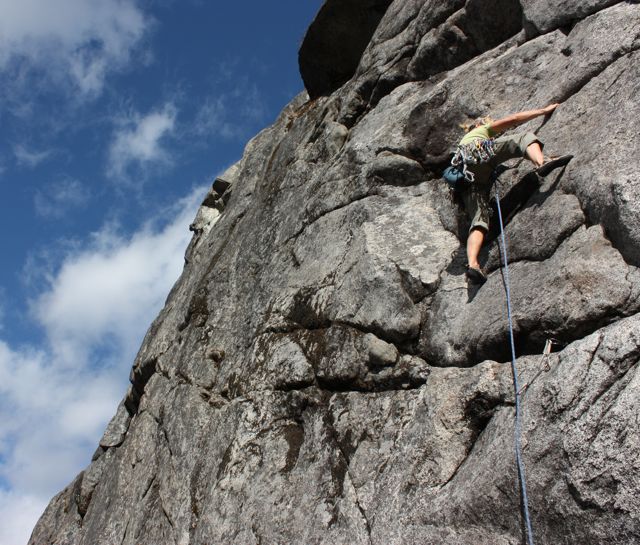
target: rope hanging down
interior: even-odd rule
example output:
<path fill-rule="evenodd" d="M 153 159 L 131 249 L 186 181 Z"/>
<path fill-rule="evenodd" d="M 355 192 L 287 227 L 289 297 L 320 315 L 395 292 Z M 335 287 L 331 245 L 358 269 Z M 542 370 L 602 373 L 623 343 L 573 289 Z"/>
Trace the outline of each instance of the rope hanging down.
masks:
<path fill-rule="evenodd" d="M 506 295 L 511 351 L 511 365 L 515 398 L 515 424 L 514 435 L 516 460 L 519 480 L 522 497 L 522 507 L 527 533 L 527 545 L 534 545 L 534 541 L 532 528 L 528 506 L 528 498 L 524 464 L 522 458 L 520 437 L 521 435 L 521 411 L 520 400 L 521 392 L 519 384 L 516 362 L 515 347 L 513 329 L 508 261 L 507 255 L 506 240 L 500 203 L 499 195 L 496 188 L 496 199 L 501 235 L 501 251 L 504 268 L 504 275 L 503 277 Z M 495 180 L 499 176 L 500 172 L 494 172 Z"/>

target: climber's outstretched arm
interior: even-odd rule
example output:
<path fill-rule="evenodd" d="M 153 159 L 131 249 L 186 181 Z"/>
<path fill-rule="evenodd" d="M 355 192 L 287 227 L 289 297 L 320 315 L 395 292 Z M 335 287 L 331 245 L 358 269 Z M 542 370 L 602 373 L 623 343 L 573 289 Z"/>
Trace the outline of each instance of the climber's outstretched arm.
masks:
<path fill-rule="evenodd" d="M 506 117 L 490 123 L 490 129 L 495 133 L 499 133 L 522 124 L 539 116 L 551 114 L 560 104 L 555 103 L 540 109 L 524 111 L 510 115 Z"/>

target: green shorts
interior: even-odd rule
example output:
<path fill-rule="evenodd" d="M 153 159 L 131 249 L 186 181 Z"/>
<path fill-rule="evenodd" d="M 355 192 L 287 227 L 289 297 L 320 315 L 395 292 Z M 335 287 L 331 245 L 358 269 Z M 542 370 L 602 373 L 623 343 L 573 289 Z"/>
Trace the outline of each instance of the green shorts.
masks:
<path fill-rule="evenodd" d="M 541 147 L 545 146 L 534 133 L 529 132 L 500 137 L 495 139 L 495 155 L 489 162 L 475 165 L 468 165 L 468 170 L 474 174 L 474 182 L 463 188 L 461 192 L 461 196 L 465 210 L 471 222 L 469 231 L 478 228 L 488 231 L 491 211 L 489 204 L 489 195 L 491 187 L 490 177 L 494 169 L 501 163 L 510 159 L 524 157 L 528 146 L 537 141 Z"/>
<path fill-rule="evenodd" d="M 488 232 L 491 213 L 489 205 L 489 190 L 481 188 L 474 184 L 470 184 L 471 186 L 461 191 L 461 196 L 465 210 L 471 222 L 469 232 L 474 229 L 480 228 Z"/>

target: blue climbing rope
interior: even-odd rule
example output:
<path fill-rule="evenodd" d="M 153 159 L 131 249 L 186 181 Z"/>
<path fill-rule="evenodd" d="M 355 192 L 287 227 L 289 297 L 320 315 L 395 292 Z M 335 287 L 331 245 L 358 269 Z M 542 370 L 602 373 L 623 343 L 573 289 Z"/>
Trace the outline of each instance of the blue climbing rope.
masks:
<path fill-rule="evenodd" d="M 498 213 L 501 235 L 501 251 L 504 268 L 504 275 L 503 277 L 506 295 L 511 351 L 511 365 L 515 397 L 515 428 L 514 432 L 516 461 L 522 496 L 523 515 L 525 520 L 527 535 L 527 541 L 528 545 L 534 545 L 534 541 L 532 528 L 528 506 L 528 497 L 526 483 L 524 464 L 522 458 L 520 437 L 521 435 L 521 420 L 520 389 L 516 364 L 515 344 L 514 339 L 510 287 L 508 261 L 507 255 L 506 240 L 500 203 L 499 195 L 497 189 L 495 195 Z M 500 172 L 494 174 L 496 179 Z"/>

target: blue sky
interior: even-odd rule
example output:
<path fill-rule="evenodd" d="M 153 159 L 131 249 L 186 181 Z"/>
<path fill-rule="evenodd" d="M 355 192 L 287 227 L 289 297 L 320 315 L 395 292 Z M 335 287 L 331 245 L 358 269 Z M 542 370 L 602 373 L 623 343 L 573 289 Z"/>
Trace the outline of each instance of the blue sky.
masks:
<path fill-rule="evenodd" d="M 297 49 L 322 0 L 208 2 L 197 0 L 0 0 L 0 232 L 2 263 L 0 270 L 0 545 L 19 545 L 27 541 L 33 526 L 51 497 L 87 465 L 105 426 L 126 390 L 129 367 L 144 334 L 182 268 L 184 251 L 190 237 L 188 226 L 212 179 L 240 157 L 247 140 L 272 121 L 287 102 L 303 89 L 297 66 Z"/>

